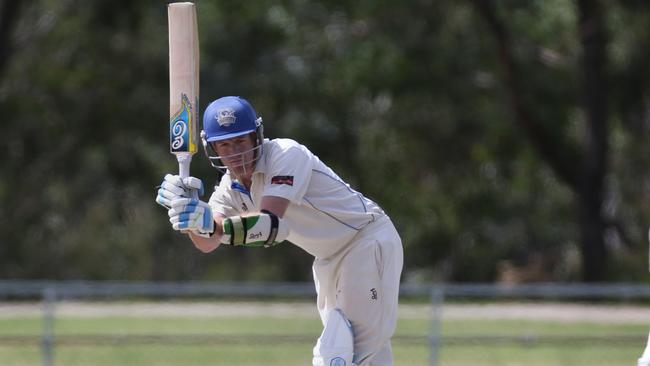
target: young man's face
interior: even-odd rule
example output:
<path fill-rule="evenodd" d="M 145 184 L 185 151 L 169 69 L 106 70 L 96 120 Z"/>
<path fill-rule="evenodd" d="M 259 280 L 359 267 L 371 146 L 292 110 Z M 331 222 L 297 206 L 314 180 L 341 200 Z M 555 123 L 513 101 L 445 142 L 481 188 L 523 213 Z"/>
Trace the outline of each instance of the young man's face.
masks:
<path fill-rule="evenodd" d="M 216 141 L 211 143 L 214 150 L 220 157 L 222 164 L 226 165 L 230 171 L 238 177 L 244 177 L 250 175 L 254 169 L 255 151 L 255 138 L 254 133 L 253 133 L 224 140 Z"/>

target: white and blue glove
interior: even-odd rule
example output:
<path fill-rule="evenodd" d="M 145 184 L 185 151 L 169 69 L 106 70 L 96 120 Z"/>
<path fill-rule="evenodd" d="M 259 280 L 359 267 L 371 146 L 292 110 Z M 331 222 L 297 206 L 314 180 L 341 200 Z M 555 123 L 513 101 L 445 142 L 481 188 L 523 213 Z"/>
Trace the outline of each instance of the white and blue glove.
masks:
<path fill-rule="evenodd" d="M 170 202 L 171 206 L 168 213 L 173 229 L 183 232 L 190 231 L 197 235 L 208 238 L 215 232 L 215 224 L 211 209 L 208 204 L 195 198 L 177 198 Z"/>
<path fill-rule="evenodd" d="M 193 177 L 182 178 L 178 175 L 166 174 L 157 192 L 156 202 L 167 209 L 171 209 L 171 203 L 174 199 L 183 198 L 197 198 L 203 195 L 204 191 L 202 182 L 200 179 Z"/>

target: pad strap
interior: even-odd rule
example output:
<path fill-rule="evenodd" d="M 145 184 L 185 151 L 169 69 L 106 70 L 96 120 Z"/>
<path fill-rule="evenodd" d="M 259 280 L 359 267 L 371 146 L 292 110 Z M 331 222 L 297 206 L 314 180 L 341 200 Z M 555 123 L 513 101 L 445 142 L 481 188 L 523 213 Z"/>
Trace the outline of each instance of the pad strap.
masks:
<path fill-rule="evenodd" d="M 232 231 L 231 238 L 231 244 L 239 242 L 244 243 L 248 231 L 246 223 L 244 219 L 240 216 L 234 216 L 230 218 L 231 222 Z"/>
<path fill-rule="evenodd" d="M 279 224 L 279 218 L 273 213 L 267 210 L 264 209 L 260 211 L 269 215 L 271 220 L 271 223 L 269 236 L 264 245 L 265 247 L 272 246 L 277 236 Z"/>

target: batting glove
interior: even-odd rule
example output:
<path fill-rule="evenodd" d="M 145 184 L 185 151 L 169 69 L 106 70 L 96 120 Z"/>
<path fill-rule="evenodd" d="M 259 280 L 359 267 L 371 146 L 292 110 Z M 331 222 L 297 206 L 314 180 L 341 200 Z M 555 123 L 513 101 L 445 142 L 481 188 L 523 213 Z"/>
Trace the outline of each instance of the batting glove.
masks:
<path fill-rule="evenodd" d="M 193 177 L 182 178 L 178 175 L 167 174 L 164 178 L 157 192 L 156 202 L 167 209 L 171 209 L 171 203 L 174 199 L 181 198 L 197 198 L 203 195 L 204 191 L 202 182 L 200 179 Z"/>
<path fill-rule="evenodd" d="M 210 237 L 215 231 L 213 215 L 208 204 L 195 198 L 178 198 L 171 201 L 171 207 L 168 211 L 168 213 L 173 229 L 184 232 L 189 231 L 203 237 Z"/>

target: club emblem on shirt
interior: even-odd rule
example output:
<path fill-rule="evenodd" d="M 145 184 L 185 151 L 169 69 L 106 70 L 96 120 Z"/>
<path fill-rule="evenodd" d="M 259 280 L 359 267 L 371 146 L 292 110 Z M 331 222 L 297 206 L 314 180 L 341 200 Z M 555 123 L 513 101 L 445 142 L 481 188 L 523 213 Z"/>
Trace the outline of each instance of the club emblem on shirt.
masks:
<path fill-rule="evenodd" d="M 271 180 L 271 184 L 277 184 L 281 185 L 283 184 L 291 186 L 293 186 L 294 177 L 292 176 L 273 176 Z"/>
<path fill-rule="evenodd" d="M 370 291 L 371 295 L 371 299 L 373 300 L 377 300 L 378 298 L 377 290 L 375 288 L 371 288 Z"/>

